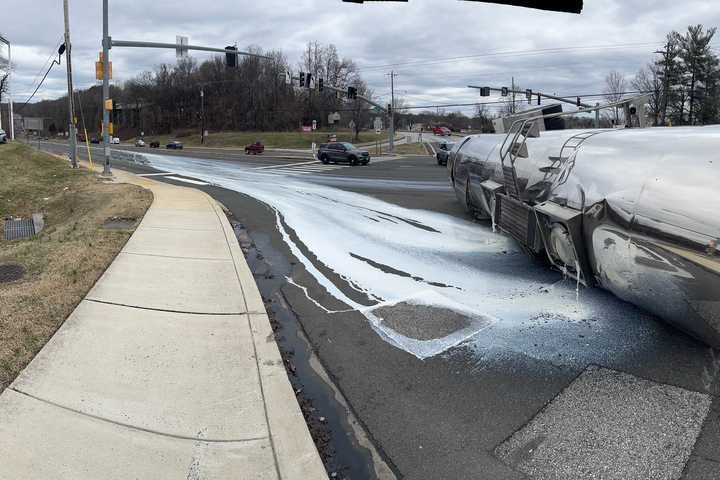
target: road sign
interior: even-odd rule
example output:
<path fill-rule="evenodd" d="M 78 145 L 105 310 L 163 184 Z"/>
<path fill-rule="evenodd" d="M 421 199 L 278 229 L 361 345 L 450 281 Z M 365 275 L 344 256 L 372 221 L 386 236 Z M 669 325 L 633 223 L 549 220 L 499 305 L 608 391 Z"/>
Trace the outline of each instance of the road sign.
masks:
<path fill-rule="evenodd" d="M 312 131 L 317 130 L 317 122 L 318 121 L 314 120 L 312 122 Z"/>
<path fill-rule="evenodd" d="M 382 118 L 380 117 L 375 117 L 373 125 L 377 133 L 380 133 L 381 129 L 382 131 L 383 125 Z"/>
<path fill-rule="evenodd" d="M 312 126 L 310 125 L 303 125 L 302 127 L 302 131 L 305 132 L 311 132 L 312 130 Z"/>
<path fill-rule="evenodd" d="M 187 57 L 187 53 L 188 51 L 187 47 L 189 43 L 188 41 L 188 37 L 184 36 L 179 36 L 179 34 L 176 38 L 176 56 L 178 60 L 182 59 Z"/>

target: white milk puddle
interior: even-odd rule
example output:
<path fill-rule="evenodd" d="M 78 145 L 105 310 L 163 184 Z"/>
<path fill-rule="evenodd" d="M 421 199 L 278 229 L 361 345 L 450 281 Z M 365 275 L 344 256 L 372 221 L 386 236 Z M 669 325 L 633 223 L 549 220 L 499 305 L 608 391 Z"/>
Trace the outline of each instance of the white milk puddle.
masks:
<path fill-rule="evenodd" d="M 541 319 L 542 323 L 577 323 L 590 317 L 602 318 L 607 309 L 607 297 L 594 295 L 586 291 L 577 299 L 576 284 L 557 280 L 557 276 L 538 266 L 533 266 L 507 237 L 492 232 L 491 228 L 430 211 L 408 209 L 364 195 L 306 182 L 301 179 L 265 174 L 228 163 L 187 158 L 147 155 L 153 166 L 176 174 L 189 176 L 249 195 L 271 206 L 276 212 L 278 230 L 294 255 L 329 294 L 365 315 L 378 334 L 392 344 L 422 359 L 437 355 L 460 343 L 480 339 L 489 328 L 497 332 L 516 328 L 530 319 Z M 468 326 L 440 338 L 421 340 L 410 338 L 387 327 L 375 311 L 382 306 L 393 305 L 401 302 L 449 309 L 475 319 Z M 376 304 L 369 307 L 350 299 L 342 288 L 360 291 Z M 337 287 L 314 263 L 320 263 L 348 282 L 343 288 Z M 329 310 L 311 298 L 321 309 Z M 428 203 L 433 201 L 432 194 L 428 194 Z M 292 238 L 301 239 L 301 246 Z"/>

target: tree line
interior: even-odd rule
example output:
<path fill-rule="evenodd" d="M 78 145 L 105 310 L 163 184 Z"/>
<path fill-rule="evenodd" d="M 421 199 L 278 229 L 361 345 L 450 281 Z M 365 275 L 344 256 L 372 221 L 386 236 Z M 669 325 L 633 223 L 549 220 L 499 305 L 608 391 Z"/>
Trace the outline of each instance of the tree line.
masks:
<path fill-rule="evenodd" d="M 224 55 L 199 62 L 193 58 L 180 59 L 176 64 L 161 64 L 153 71 L 147 71 L 120 85 L 112 85 L 110 95 L 114 103 L 112 116 L 116 132 L 123 137 L 137 136 L 142 132 L 148 135 L 188 131 L 199 132 L 202 127 L 211 131 L 238 130 L 271 131 L 295 130 L 316 120 L 318 127 L 328 126 L 328 115 L 337 112 L 342 117 L 336 124 L 346 127 L 353 121 L 357 131 L 368 127 L 372 116 L 368 104 L 360 100 L 350 101 L 328 89 L 305 88 L 298 85 L 297 76 L 300 71 L 311 73 L 314 87 L 318 78 L 323 78 L 325 85 L 354 86 L 360 96 L 371 97 L 372 93 L 363 80 L 355 63 L 350 59 L 341 57 L 335 46 L 310 42 L 294 69 L 281 51 L 264 51 L 258 47 L 249 47 L 248 52 L 269 57 L 239 56 L 237 67 L 227 67 Z M 102 90 L 99 85 L 75 92 L 78 123 L 84 123 L 91 135 L 99 132 L 102 116 Z M 25 106 L 19 113 L 24 116 L 49 118 L 51 132 L 64 132 L 67 121 L 67 96 L 58 99 L 42 101 Z M 292 85 L 286 82 L 294 76 Z"/>
<path fill-rule="evenodd" d="M 716 27 L 706 29 L 703 25 L 690 25 L 684 33 L 673 31 L 667 35 L 664 48 L 655 52 L 657 58 L 641 68 L 629 82 L 631 89 L 648 93 L 650 114 L 654 125 L 698 125 L 720 123 L 720 63 L 710 44 L 716 32 Z M 609 101 L 619 100 L 614 93 L 623 91 L 629 86 L 623 75 L 613 70 L 606 78 L 606 96 Z"/>

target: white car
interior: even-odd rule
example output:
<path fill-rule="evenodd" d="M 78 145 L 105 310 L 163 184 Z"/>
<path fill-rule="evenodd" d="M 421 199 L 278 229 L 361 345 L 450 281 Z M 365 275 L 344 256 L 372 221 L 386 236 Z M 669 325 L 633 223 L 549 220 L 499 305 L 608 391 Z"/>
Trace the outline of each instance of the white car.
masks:
<path fill-rule="evenodd" d="M 110 141 L 111 144 L 120 144 L 120 139 L 117 137 L 112 137 Z"/>
<path fill-rule="evenodd" d="M 135 146 L 138 147 L 145 147 L 146 145 L 146 144 L 143 139 L 138 139 L 137 141 L 136 139 Z"/>
<path fill-rule="evenodd" d="M 7 142 L 7 137 L 6 132 L 2 129 L 0 129 L 0 144 L 8 143 Z"/>

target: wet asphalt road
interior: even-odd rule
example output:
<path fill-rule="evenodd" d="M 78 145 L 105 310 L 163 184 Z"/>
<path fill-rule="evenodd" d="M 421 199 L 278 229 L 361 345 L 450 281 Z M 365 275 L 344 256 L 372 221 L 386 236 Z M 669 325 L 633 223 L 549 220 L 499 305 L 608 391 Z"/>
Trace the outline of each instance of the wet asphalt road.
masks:
<path fill-rule="evenodd" d="M 213 186 L 199 186 L 227 206 L 252 239 L 255 253 L 272 260 L 263 275 L 288 276 L 307 289 L 307 294 L 292 284 L 257 282 L 272 308 L 282 315 L 285 301 L 302 328 L 321 361 L 397 477 L 412 479 L 526 479 L 520 465 L 533 449 L 502 460 L 496 449 L 527 424 L 592 364 L 668 385 L 709 395 L 712 402 L 709 413 L 703 414 L 700 435 L 690 443 L 690 458 L 679 458 L 682 479 L 720 479 L 720 410 L 717 399 L 720 383 L 720 355 L 698 342 L 627 305 L 627 322 L 620 321 L 601 332 L 569 322 L 563 331 L 548 330 L 541 324 L 525 335 L 533 343 L 527 351 L 503 348 L 502 344 L 470 348 L 463 344 L 423 361 L 383 340 L 359 312 L 328 313 L 308 299 L 308 295 L 332 311 L 346 307 L 330 295 L 292 254 L 278 231 L 275 214 L 268 206 L 244 194 Z M 313 180 L 370 196 L 408 208 L 429 210 L 469 220 L 449 189 L 441 187 L 447 180 L 446 170 L 428 157 L 415 157 L 317 174 Z M 626 478 L 627 458 L 606 458 L 603 476 L 591 477 L 575 473 L 574 478 Z M 351 446 L 340 446 L 341 454 L 370 461 L 362 448 L 350 441 Z M 349 478 L 367 478 L 369 470 L 349 467 L 344 473 Z M 276 158 L 246 159 L 237 157 L 230 162 L 293 162 Z M 337 286 L 347 283 L 329 268 L 323 271 Z M 138 172 L 154 171 L 131 163 L 117 166 Z M 508 263 L 532 262 L 522 257 L 508 256 Z M 658 434 L 641 435 L 637 435 L 651 445 Z M 630 456 L 643 454 L 641 446 L 633 446 Z M 342 415 L 327 404 L 328 415 Z M 157 177 L 161 180 L 185 186 L 193 185 Z M 545 350 L 543 355 L 535 355 L 532 348 Z M 613 411 L 603 411 L 611 423 Z M 336 426 L 346 425 L 343 419 L 337 419 Z M 617 444 L 625 438 L 620 430 Z M 600 443 L 596 448 L 602 450 L 608 446 Z M 607 404 L 617 405 L 617 397 Z M 602 349 L 596 346 L 602 336 Z M 641 428 L 628 424 L 626 429 Z M 418 310 L 418 317 L 428 314 Z M 679 478 L 675 475 L 656 478 Z"/>

